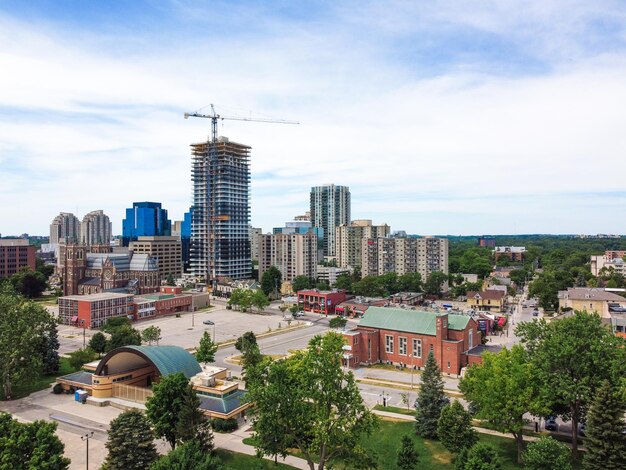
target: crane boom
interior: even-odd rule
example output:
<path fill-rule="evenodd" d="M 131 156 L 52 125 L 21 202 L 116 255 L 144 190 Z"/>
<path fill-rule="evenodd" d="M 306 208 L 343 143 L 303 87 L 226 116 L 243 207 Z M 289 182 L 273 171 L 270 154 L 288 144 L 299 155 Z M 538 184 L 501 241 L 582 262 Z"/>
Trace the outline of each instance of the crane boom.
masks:
<path fill-rule="evenodd" d="M 217 142 L 217 120 L 230 120 L 254 122 L 285 124 L 293 124 L 298 125 L 300 122 L 280 119 L 251 118 L 236 116 L 221 115 L 216 112 L 213 104 L 211 104 L 211 114 L 204 114 L 195 112 L 189 113 L 184 113 L 184 118 L 194 117 L 211 119 L 211 142 Z"/>

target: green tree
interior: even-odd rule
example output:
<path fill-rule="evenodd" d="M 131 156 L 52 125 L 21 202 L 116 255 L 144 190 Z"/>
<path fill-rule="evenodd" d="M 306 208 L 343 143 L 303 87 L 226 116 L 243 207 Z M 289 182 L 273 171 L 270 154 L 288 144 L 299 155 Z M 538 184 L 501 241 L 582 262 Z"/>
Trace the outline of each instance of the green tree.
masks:
<path fill-rule="evenodd" d="M 189 429 L 189 423 L 199 423 L 197 417 L 194 413 L 199 404 L 198 399 L 186 376 L 182 373 L 176 373 L 161 378 L 160 383 L 153 385 L 153 395 L 146 401 L 146 414 L 152 425 L 156 436 L 165 439 L 173 448 L 189 436 L 189 433 L 196 434 L 196 429 Z M 184 427 L 179 423 L 184 419 Z"/>
<path fill-rule="evenodd" d="M 114 317 L 107 319 L 104 325 L 101 330 L 107 333 L 111 334 L 119 328 L 124 327 L 131 327 L 132 323 L 128 317 L 124 316 Z"/>
<path fill-rule="evenodd" d="M 56 326 L 56 318 L 43 307 L 18 295 L 10 286 L 5 284 L 0 286 L 0 380 L 2 384 L 2 393 L 5 399 L 10 399 L 14 383 L 27 384 L 39 373 L 43 371 L 42 345 L 52 328 Z"/>
<path fill-rule="evenodd" d="M 132 327 L 128 326 L 123 326 L 115 329 L 113 331 L 110 338 L 107 343 L 107 351 L 111 351 L 120 347 L 132 345 L 141 345 L 141 333 L 136 329 Z"/>
<path fill-rule="evenodd" d="M 204 436 L 209 440 L 201 443 L 211 451 L 213 442 L 213 436 L 209 424 L 208 419 L 199 408 L 200 402 L 196 392 L 186 393 L 181 397 L 182 402 L 180 410 L 176 417 L 177 421 L 176 426 L 176 433 L 178 437 L 178 442 L 183 443 L 191 441 L 197 441 L 201 430 L 206 433 L 207 431 L 211 433 Z"/>
<path fill-rule="evenodd" d="M 248 400 L 255 403 L 253 420 L 256 450 L 260 455 L 286 455 L 288 448 L 297 448 L 310 467 L 321 470 L 340 455 L 348 459 L 356 455 L 363 456 L 364 450 L 359 444 L 363 435 L 370 434 L 377 424 L 377 419 L 363 402 L 352 373 L 343 371 L 341 365 L 344 341 L 342 335 L 332 332 L 322 336 L 316 336 L 309 343 L 308 349 L 283 360 L 275 361 L 268 357 L 252 371 L 254 376 L 248 383 Z"/>
<path fill-rule="evenodd" d="M 149 421 L 143 413 L 135 408 L 122 413 L 110 423 L 106 446 L 108 453 L 105 463 L 106 470 L 145 470 L 158 458 Z"/>
<path fill-rule="evenodd" d="M 155 462 L 150 466 L 150 470 L 221 470 L 225 468 L 217 457 L 211 453 L 207 453 L 202 450 L 196 441 L 190 441 L 179 446 Z"/>
<path fill-rule="evenodd" d="M 261 289 L 254 291 L 251 301 L 253 306 L 254 305 L 259 313 L 265 308 L 269 306 L 270 302 L 267 296 Z"/>
<path fill-rule="evenodd" d="M 518 286 L 520 286 L 524 284 L 526 280 L 528 273 L 525 269 L 518 269 L 510 271 L 509 276 L 512 282 L 513 282 Z"/>
<path fill-rule="evenodd" d="M 308 289 L 311 287 L 311 282 L 309 278 L 304 275 L 300 275 L 295 277 L 292 281 L 292 289 L 295 293 L 296 292 L 303 290 Z"/>
<path fill-rule="evenodd" d="M 197 349 L 195 355 L 198 362 L 205 363 L 210 363 L 215 361 L 215 354 L 217 351 L 218 347 L 213 341 L 208 331 L 204 331 L 203 335 L 200 340 L 199 345 Z"/>
<path fill-rule="evenodd" d="M 329 327 L 332 328 L 344 328 L 347 323 L 347 319 L 343 317 L 339 316 L 336 316 L 329 321 Z"/>
<path fill-rule="evenodd" d="M 47 281 L 50 276 L 54 273 L 54 265 L 50 264 L 46 264 L 40 257 L 36 257 L 35 262 L 36 260 L 36 265 L 35 270 L 43 275 Z"/>
<path fill-rule="evenodd" d="M 400 469 L 405 470 L 415 470 L 419 461 L 419 454 L 414 444 L 412 437 L 408 435 L 404 435 L 402 438 L 401 447 L 398 453 L 397 461 L 397 465 Z"/>
<path fill-rule="evenodd" d="M 318 281 L 315 287 L 317 289 L 321 291 L 325 291 L 330 290 L 330 285 L 328 281 L 326 280 L 322 280 Z"/>
<path fill-rule="evenodd" d="M 105 335 L 101 332 L 96 332 L 89 341 L 88 345 L 90 349 L 97 353 L 99 357 L 106 351 L 107 344 L 107 340 Z"/>
<path fill-rule="evenodd" d="M 472 419 L 468 411 L 466 411 L 458 400 L 454 400 L 451 404 L 447 405 L 442 409 L 437 428 L 437 436 L 446 449 L 454 453 L 458 453 L 464 448 L 470 448 L 477 442 L 478 438 L 476 433 L 472 427 Z"/>
<path fill-rule="evenodd" d="M 59 371 L 60 360 L 58 351 L 60 344 L 58 338 L 57 323 L 54 321 L 50 321 L 46 326 L 41 339 L 41 345 L 40 349 L 42 358 L 42 368 L 44 374 L 52 374 Z"/>
<path fill-rule="evenodd" d="M 463 466 L 463 470 L 498 470 L 502 468 L 500 459 L 496 449 L 491 445 L 482 443 L 478 443 L 468 450 L 466 459 Z"/>
<path fill-rule="evenodd" d="M 29 268 L 25 268 L 8 278 L 8 282 L 12 285 L 15 291 L 27 298 L 39 298 L 47 286 L 47 278 L 40 272 L 34 271 Z"/>
<path fill-rule="evenodd" d="M 55 434 L 57 423 L 40 420 L 29 423 L 21 423 L 13 419 L 9 413 L 0 413 L 0 468 L 5 469 L 33 469 L 63 470 L 69 468 L 70 460 L 63 456 L 64 445 Z"/>
<path fill-rule="evenodd" d="M 166 285 L 169 286 L 176 286 L 176 283 L 173 275 L 172 274 L 168 274 L 166 281 Z"/>
<path fill-rule="evenodd" d="M 397 283 L 399 291 L 406 292 L 411 292 L 418 293 L 423 291 L 424 287 L 422 278 L 420 273 L 407 273 L 402 275 L 398 277 L 398 283 Z"/>
<path fill-rule="evenodd" d="M 87 348 L 81 349 L 76 350 L 69 354 L 69 363 L 72 368 L 76 370 L 81 369 L 83 365 L 94 360 L 96 355 L 88 346 Z"/>
<path fill-rule="evenodd" d="M 350 275 L 348 274 L 342 274 L 338 276 L 334 286 L 337 289 L 343 289 L 347 291 L 348 292 L 352 292 L 352 285 L 353 281 Z M 295 287 L 294 290 L 295 292 Z"/>
<path fill-rule="evenodd" d="M 444 284 L 448 279 L 447 274 L 439 271 L 434 272 L 430 273 L 424 286 L 425 292 L 430 295 L 435 295 L 439 297 L 442 295 L 442 291 Z"/>
<path fill-rule="evenodd" d="M 523 427 L 529 421 L 523 416 L 530 411 L 537 415 L 545 415 L 550 411 L 540 398 L 541 392 L 541 385 L 534 373 L 534 366 L 530 359 L 530 354 L 520 345 L 515 345 L 509 350 L 505 348 L 496 354 L 485 353 L 482 363 L 470 367 L 458 386 L 468 401 L 472 403 L 478 409 L 477 417 L 489 421 L 498 431 L 513 434 L 517 444 L 518 464 L 522 462 L 523 440 Z"/>
<path fill-rule="evenodd" d="M 531 366 L 536 374 L 536 379 L 540 386 L 540 399 L 548 407 L 572 422 L 572 456 L 575 461 L 578 456 L 578 424 L 585 419 L 586 412 L 599 386 L 605 380 L 613 382 L 624 376 L 626 363 L 624 341 L 614 336 L 608 326 L 604 324 L 598 315 L 585 312 L 575 311 L 573 316 L 548 323 L 544 321 L 527 322 L 518 324 L 515 333 L 531 353 Z"/>
<path fill-rule="evenodd" d="M 416 433 L 422 437 L 433 438 L 437 438 L 437 426 L 443 407 L 447 404 L 443 389 L 443 380 L 432 350 L 428 356 L 422 376 L 422 381 L 416 402 Z"/>
<path fill-rule="evenodd" d="M 263 357 L 260 352 L 260 349 L 257 343 L 256 337 L 252 331 L 248 331 L 238 338 L 235 343 L 235 348 L 242 353 L 242 366 L 245 372 L 254 367 L 262 361 Z"/>
<path fill-rule="evenodd" d="M 161 329 L 158 327 L 153 325 L 144 329 L 141 333 L 141 338 L 143 342 L 147 342 L 150 346 L 154 342 L 158 343 L 161 338 Z"/>
<path fill-rule="evenodd" d="M 531 470 L 545 470 L 550 469 L 571 470 L 572 466 L 570 460 L 570 449 L 564 444 L 548 436 L 542 436 L 539 440 L 529 443 L 523 455 L 524 464 L 524 468 Z M 618 468 L 624 468 L 623 466 Z"/>
<path fill-rule="evenodd" d="M 282 274 L 279 269 L 274 266 L 270 266 L 263 274 L 261 280 L 261 288 L 266 295 L 270 296 L 271 293 L 275 293 L 276 296 L 280 291 L 281 286 L 282 282 Z"/>
<path fill-rule="evenodd" d="M 377 276 L 366 276 L 358 281 L 353 283 L 352 286 L 353 293 L 357 295 L 369 297 L 380 297 L 384 296 L 385 292 L 383 287 L 380 281 Z"/>
<path fill-rule="evenodd" d="M 599 469 L 614 470 L 626 468 L 626 442 L 624 417 L 625 409 L 623 397 L 618 395 L 612 388 L 609 381 L 604 381 L 598 390 L 592 402 L 587 416 L 585 446 L 587 451 L 584 456 L 584 468 L 588 470 L 595 470 Z"/>

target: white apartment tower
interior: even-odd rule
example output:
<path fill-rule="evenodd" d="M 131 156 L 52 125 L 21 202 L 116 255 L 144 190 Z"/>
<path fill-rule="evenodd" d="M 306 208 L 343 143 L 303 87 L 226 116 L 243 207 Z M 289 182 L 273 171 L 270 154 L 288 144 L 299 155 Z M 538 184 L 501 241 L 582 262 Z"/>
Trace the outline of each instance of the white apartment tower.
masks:
<path fill-rule="evenodd" d="M 324 256 L 336 256 L 336 235 L 335 228 L 343 224 L 349 224 L 350 220 L 350 192 L 348 187 L 331 184 L 320 186 L 312 187 L 310 197 L 310 211 L 311 221 L 313 226 L 323 228 L 323 252 Z"/>
<path fill-rule="evenodd" d="M 317 249 L 318 237 L 312 230 L 305 234 L 293 233 L 285 234 L 281 233 L 261 235 L 258 237 L 259 241 L 259 279 L 270 266 L 274 266 L 281 271 L 283 281 L 292 281 L 296 276 L 304 275 L 312 279 L 316 279 L 317 273 Z"/>
<path fill-rule="evenodd" d="M 109 218 L 101 209 L 87 213 L 84 217 L 80 229 L 80 242 L 85 245 L 89 246 L 96 245 L 109 245 L 112 238 L 112 226 Z"/>
<path fill-rule="evenodd" d="M 353 268 L 361 266 L 362 258 L 362 241 L 364 238 L 373 239 L 389 237 L 390 231 L 390 226 L 386 224 L 382 225 L 372 225 L 372 220 L 354 220 L 348 225 L 342 225 L 336 228 L 335 241 L 338 266 L 342 268 Z"/>
<path fill-rule="evenodd" d="M 68 243 L 78 243 L 80 236 L 80 221 L 74 214 L 62 212 L 54 218 L 50 226 L 50 239 L 49 243 L 56 246 L 63 240 Z"/>

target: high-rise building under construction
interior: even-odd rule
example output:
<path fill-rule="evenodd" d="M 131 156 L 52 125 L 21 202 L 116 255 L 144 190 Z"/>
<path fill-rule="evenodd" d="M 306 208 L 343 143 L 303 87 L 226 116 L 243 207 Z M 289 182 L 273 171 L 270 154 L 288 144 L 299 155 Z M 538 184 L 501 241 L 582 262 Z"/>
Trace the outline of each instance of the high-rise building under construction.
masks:
<path fill-rule="evenodd" d="M 212 282 L 218 277 L 228 277 L 234 280 L 252 278 L 251 250 L 249 234 L 250 212 L 249 190 L 250 182 L 250 169 L 249 165 L 250 147 L 230 141 L 225 137 L 220 137 L 208 142 L 191 145 L 192 164 L 193 200 L 191 227 L 190 272 Z"/>

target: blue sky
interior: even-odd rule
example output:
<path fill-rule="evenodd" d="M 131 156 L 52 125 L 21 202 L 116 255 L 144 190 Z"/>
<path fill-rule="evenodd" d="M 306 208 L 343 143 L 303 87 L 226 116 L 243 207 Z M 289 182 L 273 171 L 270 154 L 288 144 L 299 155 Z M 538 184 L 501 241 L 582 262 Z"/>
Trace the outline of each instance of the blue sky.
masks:
<path fill-rule="evenodd" d="M 0 1 L 0 234 L 47 234 L 49 223 L 60 210 L 82 215 L 101 208 L 112 218 L 115 234 L 120 232 L 124 209 L 136 201 L 161 201 L 173 219 L 181 219 L 191 197 L 189 143 L 205 140 L 210 124 L 202 119 L 183 120 L 182 114 L 214 103 L 223 114 L 300 120 L 300 126 L 223 122 L 220 133 L 252 147 L 252 224 L 268 231 L 308 209 L 310 186 L 330 183 L 351 186 L 353 218 L 367 218 L 410 233 L 433 234 L 530 233 L 626 233 L 625 207 L 626 143 L 626 3 L 614 1 L 322 1 L 162 1 L 108 2 Z"/>

